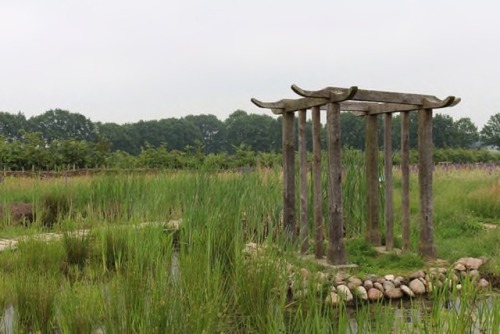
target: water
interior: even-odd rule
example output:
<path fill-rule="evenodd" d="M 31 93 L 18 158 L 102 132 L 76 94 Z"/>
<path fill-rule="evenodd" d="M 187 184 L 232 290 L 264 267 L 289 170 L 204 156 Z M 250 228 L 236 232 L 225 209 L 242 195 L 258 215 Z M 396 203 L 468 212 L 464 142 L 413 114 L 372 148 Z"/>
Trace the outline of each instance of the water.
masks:
<path fill-rule="evenodd" d="M 12 304 L 9 304 L 5 309 L 1 318 L 0 319 L 0 333 L 3 334 L 13 334 L 14 332 L 15 310 Z"/>

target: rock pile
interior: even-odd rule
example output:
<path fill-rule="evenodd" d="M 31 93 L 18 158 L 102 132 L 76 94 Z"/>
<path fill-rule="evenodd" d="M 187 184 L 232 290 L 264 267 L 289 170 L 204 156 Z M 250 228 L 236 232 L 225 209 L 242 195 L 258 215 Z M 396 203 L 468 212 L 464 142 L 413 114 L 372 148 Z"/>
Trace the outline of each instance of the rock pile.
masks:
<path fill-rule="evenodd" d="M 323 297 L 325 303 L 335 305 L 341 302 L 350 303 L 357 301 L 375 302 L 383 299 L 390 300 L 397 300 L 403 298 L 413 298 L 425 295 L 436 289 L 448 289 L 456 291 L 462 290 L 462 283 L 466 280 L 482 288 L 488 288 L 491 284 L 480 275 L 479 268 L 484 264 L 485 258 L 460 258 L 451 268 L 437 267 L 431 267 L 426 270 L 419 270 L 406 277 L 389 274 L 382 277 L 371 275 L 363 278 L 348 274 L 346 271 L 337 271 L 336 273 L 319 271 L 314 274 L 305 268 L 298 268 L 280 258 L 278 265 L 283 265 L 283 260 L 286 264 L 288 277 L 287 290 L 287 295 L 294 299 L 298 299 L 308 296 L 312 290 L 319 296 Z M 248 242 L 243 252 L 248 258 L 263 259 L 267 251 L 266 246 Z"/>
<path fill-rule="evenodd" d="M 479 269 L 486 259 L 478 258 L 461 258 L 450 269 L 439 267 L 432 267 L 427 270 L 420 270 L 406 277 L 391 275 L 386 275 L 382 277 L 371 275 L 362 279 L 355 276 L 350 276 L 344 272 L 333 274 L 318 272 L 314 275 L 305 268 L 296 269 L 290 279 L 295 280 L 289 286 L 289 294 L 296 298 L 300 298 L 306 295 L 311 289 L 315 289 L 317 293 L 325 296 L 325 303 L 336 305 L 342 301 L 348 303 L 356 300 L 374 302 L 384 299 L 391 300 L 397 300 L 403 298 L 413 298 L 424 295 L 433 291 L 433 289 L 444 288 L 460 291 L 464 280 L 468 280 L 483 288 L 488 288 L 490 283 L 480 276 Z"/>

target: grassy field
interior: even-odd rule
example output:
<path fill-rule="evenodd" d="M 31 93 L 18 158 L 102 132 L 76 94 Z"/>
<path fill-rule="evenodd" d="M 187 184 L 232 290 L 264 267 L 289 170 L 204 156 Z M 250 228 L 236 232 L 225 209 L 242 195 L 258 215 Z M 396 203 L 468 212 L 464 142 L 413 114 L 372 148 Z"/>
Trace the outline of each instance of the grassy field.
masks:
<path fill-rule="evenodd" d="M 17 250 L 0 252 L 0 309 L 14 307 L 16 316 L 15 332 L 40 332 L 87 333 L 103 330 L 107 333 L 331 333 L 445 332 L 468 333 L 474 330 L 495 334 L 500 327 L 500 300 L 496 294 L 479 293 L 474 284 L 465 282 L 462 292 L 435 290 L 431 301 L 416 299 L 395 305 L 384 303 L 329 306 L 313 291 L 299 300 L 290 300 L 286 289 L 292 276 L 289 264 L 314 271 L 319 269 L 296 258 L 297 245 L 286 245 L 280 231 L 281 199 L 281 174 L 274 170 L 257 170 L 250 172 L 164 172 L 152 175 L 132 174 L 51 179 L 5 178 L 0 187 L 0 203 L 32 202 L 37 209 L 36 221 L 27 228 L 5 217 L 1 223 L 0 239 L 30 235 L 50 231 L 66 234 L 60 241 L 48 242 L 30 239 L 20 242 Z M 451 169 L 436 169 L 434 181 L 435 239 L 439 258 L 452 262 L 462 256 L 485 256 L 490 259 L 481 272 L 498 279 L 500 275 L 500 226 L 500 173 L 499 169 Z M 426 263 L 414 252 L 379 255 L 363 239 L 363 181 L 358 167 L 347 170 L 344 186 L 348 260 L 359 265 L 354 274 L 403 274 L 425 267 Z M 417 174 L 411 174 L 411 247 L 416 251 L 418 239 L 418 196 Z M 400 182 L 396 171 L 395 180 L 395 197 L 396 246 L 401 245 Z M 248 241 L 267 243 L 266 257 L 250 258 L 242 251 Z M 181 218 L 183 222 L 178 232 L 166 230 L 159 224 L 137 229 L 141 222 L 163 222 Z M 75 236 L 69 232 L 80 228 L 91 229 L 91 234 Z"/>

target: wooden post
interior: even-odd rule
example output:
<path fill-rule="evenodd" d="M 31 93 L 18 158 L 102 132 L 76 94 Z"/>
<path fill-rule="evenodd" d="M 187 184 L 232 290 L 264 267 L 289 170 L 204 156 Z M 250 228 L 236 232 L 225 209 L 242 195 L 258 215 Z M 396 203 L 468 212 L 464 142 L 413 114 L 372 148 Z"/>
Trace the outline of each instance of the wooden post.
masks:
<path fill-rule="evenodd" d="M 435 248 L 433 238 L 433 191 L 432 187 L 433 177 L 433 154 L 432 131 L 432 109 L 420 109 L 418 112 L 419 116 L 418 133 L 419 172 L 420 204 L 420 236 L 419 253 L 426 258 L 435 258 Z"/>
<path fill-rule="evenodd" d="M 294 112 L 284 113 L 282 117 L 283 131 L 283 177 L 284 181 L 283 196 L 283 224 L 289 240 L 295 240 L 295 162 L 294 139 Z"/>
<path fill-rule="evenodd" d="M 392 170 L 393 166 L 392 151 L 392 114 L 387 112 L 384 116 L 384 163 L 385 185 L 385 211 L 386 233 L 386 250 L 390 251 L 394 247 L 393 218 L 393 179 Z"/>
<path fill-rule="evenodd" d="M 401 112 L 401 156 L 402 190 L 402 236 L 403 240 L 402 247 L 403 251 L 409 251 L 410 229 L 410 217 L 409 194 L 409 182 L 410 172 L 409 168 L 410 134 L 410 112 Z"/>
<path fill-rule="evenodd" d="M 366 122 L 365 153 L 366 176 L 367 188 L 367 198 L 366 202 L 367 208 L 367 239 L 372 245 L 379 246 L 381 243 L 378 220 L 379 210 L 378 203 L 379 199 L 378 192 L 378 151 L 377 128 L 377 115 L 369 115 L 365 117 Z"/>
<path fill-rule="evenodd" d="M 312 128 L 313 160 L 313 205 L 315 244 L 315 257 L 320 260 L 323 256 L 323 223 L 322 200 L 321 177 L 321 134 L 320 111 L 320 107 L 312 107 Z"/>
<path fill-rule="evenodd" d="M 306 134 L 306 110 L 299 110 L 299 142 L 300 172 L 300 229 L 301 249 L 301 253 L 305 254 L 309 248 L 308 235 L 309 228 L 308 219 L 308 192 L 307 159 Z"/>
<path fill-rule="evenodd" d="M 341 183 L 341 158 L 340 127 L 340 103 L 329 103 L 327 106 L 327 139 L 328 161 L 328 184 L 329 206 L 329 246 L 327 256 L 328 262 L 335 264 L 346 264 L 346 253 L 343 238 L 343 223 L 342 206 Z"/>

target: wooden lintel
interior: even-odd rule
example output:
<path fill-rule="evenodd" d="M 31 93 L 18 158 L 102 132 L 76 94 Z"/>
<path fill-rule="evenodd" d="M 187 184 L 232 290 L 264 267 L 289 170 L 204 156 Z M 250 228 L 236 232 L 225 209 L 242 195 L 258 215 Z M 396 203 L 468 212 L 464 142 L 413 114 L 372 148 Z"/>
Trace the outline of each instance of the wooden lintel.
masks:
<path fill-rule="evenodd" d="M 461 100 L 462 99 L 453 96 L 449 96 L 444 100 L 442 100 L 424 99 L 423 108 L 426 109 L 436 109 L 440 108 L 451 107 L 457 105 Z"/>
<path fill-rule="evenodd" d="M 359 116 L 372 115 L 386 113 L 392 113 L 396 112 L 409 111 L 421 109 L 423 107 L 416 105 L 412 105 L 392 103 L 384 103 L 362 102 L 355 102 L 348 101 L 340 103 L 340 111 L 352 111 L 355 115 Z M 326 106 L 321 106 L 321 110 L 326 110 Z"/>
<path fill-rule="evenodd" d="M 325 105 L 329 103 L 335 103 L 344 101 L 349 100 L 355 95 L 357 91 L 357 87 L 352 87 L 341 92 L 332 92 L 326 97 L 315 98 L 305 97 L 297 99 L 284 99 L 274 102 L 263 102 L 253 98 L 251 100 L 255 105 L 261 108 L 265 108 L 270 109 L 275 114 L 281 114 L 289 112 L 293 112 L 301 110 L 305 110 L 309 109 L 313 107 Z"/>
<path fill-rule="evenodd" d="M 440 108 L 454 106 L 461 100 L 452 96 L 451 96 L 442 101 L 435 96 L 429 95 L 404 93 L 357 89 L 355 95 L 350 99 L 356 101 L 379 102 L 402 104 L 409 105 L 417 105 L 426 108 L 428 108 L 424 105 L 428 104 L 430 108 L 435 108 L 434 105 L 436 105 Z M 333 87 L 329 87 L 315 91 L 304 90 L 296 85 L 292 85 L 292 90 L 299 95 L 304 97 L 319 98 L 326 98 L 333 94 L 345 93 L 352 89 Z"/>

